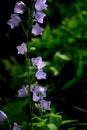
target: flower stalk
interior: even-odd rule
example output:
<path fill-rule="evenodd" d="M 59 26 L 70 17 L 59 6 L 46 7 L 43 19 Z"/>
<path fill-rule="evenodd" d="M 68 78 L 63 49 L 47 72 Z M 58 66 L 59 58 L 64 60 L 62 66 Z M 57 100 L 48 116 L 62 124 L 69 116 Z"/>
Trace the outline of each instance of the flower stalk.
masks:
<path fill-rule="evenodd" d="M 41 115 L 40 115 L 41 117 L 44 111 L 50 110 L 50 106 L 51 102 L 49 101 L 47 101 L 43 98 L 46 98 L 46 94 L 47 88 L 45 88 L 37 84 L 34 84 L 38 81 L 35 81 L 35 83 L 32 83 L 31 77 L 31 73 L 30 68 L 32 64 L 32 68 L 35 68 L 37 70 L 34 76 L 37 80 L 46 79 L 47 74 L 44 72 L 43 71 L 43 67 L 47 66 L 45 65 L 47 64 L 43 61 L 41 56 L 36 57 L 32 58 L 30 56 L 30 44 L 32 36 L 37 36 L 42 35 L 42 34 L 44 30 L 41 26 L 42 23 L 43 25 L 43 20 L 46 15 L 43 11 L 44 10 L 48 9 L 47 8 L 46 0 L 31 0 L 30 5 L 30 6 L 28 9 L 24 2 L 20 1 L 16 3 L 14 9 L 14 13 L 10 15 L 12 16 L 10 18 L 7 22 L 7 23 L 11 28 L 12 29 L 16 27 L 21 23 L 22 27 L 26 40 L 26 42 L 24 42 L 19 46 L 17 46 L 18 54 L 25 55 L 26 70 L 27 74 L 27 83 L 28 89 L 27 91 L 26 85 L 23 84 L 21 88 L 21 89 L 18 90 L 18 97 L 24 97 L 28 96 L 29 98 L 29 118 L 30 120 L 29 127 L 30 125 L 29 129 L 32 130 L 33 130 L 33 121 L 32 123 L 33 115 L 33 103 L 36 104 L 37 104 L 38 110 L 39 108 Z M 25 27 L 22 23 L 20 16 L 24 13 L 24 12 L 26 8 L 27 14 L 27 30 Z M 14 124 L 13 130 L 21 130 L 21 127 L 15 123 Z"/>

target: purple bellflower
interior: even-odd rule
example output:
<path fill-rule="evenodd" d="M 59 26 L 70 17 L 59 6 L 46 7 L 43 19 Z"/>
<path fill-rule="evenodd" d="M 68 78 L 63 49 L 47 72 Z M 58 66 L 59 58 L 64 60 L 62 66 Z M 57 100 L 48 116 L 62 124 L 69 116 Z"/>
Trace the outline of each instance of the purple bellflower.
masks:
<path fill-rule="evenodd" d="M 44 29 L 42 27 L 41 28 L 37 22 L 35 25 L 32 25 L 32 32 L 31 30 L 32 34 L 34 34 L 35 36 L 39 35 L 42 35 L 42 33 Z"/>
<path fill-rule="evenodd" d="M 19 46 L 17 46 L 18 54 L 22 54 L 23 55 L 26 51 L 27 53 L 27 48 L 25 43 L 24 42 Z"/>
<path fill-rule="evenodd" d="M 28 95 L 28 91 L 25 86 L 24 84 L 21 89 L 18 90 L 18 97 L 26 97 Z"/>
<path fill-rule="evenodd" d="M 11 16 L 9 20 L 8 19 L 7 23 L 11 28 L 12 29 L 15 27 L 19 26 L 19 24 L 21 21 L 21 20 L 18 14 L 11 14 Z"/>
<path fill-rule="evenodd" d="M 39 104 L 38 103 L 39 109 L 40 107 L 43 111 L 47 110 L 50 110 L 51 101 L 49 101 L 41 100 Z"/>
<path fill-rule="evenodd" d="M 20 1 L 15 4 L 14 13 L 23 14 L 24 13 L 24 9 L 25 5 L 24 2 Z"/>
<path fill-rule="evenodd" d="M 20 126 L 15 122 L 13 128 L 13 130 L 21 130 Z"/>
<path fill-rule="evenodd" d="M 47 7 L 47 4 L 45 4 L 46 2 L 46 0 L 37 0 L 35 4 L 35 9 L 41 11 L 45 9 L 46 11 Z"/>
<path fill-rule="evenodd" d="M 44 98 L 42 97 L 46 97 L 46 93 L 47 89 L 40 86 L 38 86 L 34 89 L 33 94 L 33 101 L 37 102 L 38 101 L 42 99 Z"/>
<path fill-rule="evenodd" d="M 42 57 L 38 56 L 40 57 L 34 58 L 31 59 L 33 66 L 35 66 L 36 65 L 38 69 L 39 70 L 43 68 L 45 65 L 46 67 L 46 63 L 42 61 Z"/>
<path fill-rule="evenodd" d="M 35 89 L 33 85 L 30 86 L 30 91 L 33 92 L 33 101 L 37 102 L 38 101 L 44 98 L 45 96 L 46 98 L 46 94 L 47 88 L 45 88 L 41 86 L 36 86 Z"/>
<path fill-rule="evenodd" d="M 42 69 L 41 69 L 37 71 L 35 75 L 38 80 L 45 79 L 46 79 L 46 75 L 48 75 L 44 72 L 43 71 Z"/>
<path fill-rule="evenodd" d="M 7 115 L 2 111 L 0 109 L 0 122 L 2 122 L 6 120 L 7 119 Z"/>
<path fill-rule="evenodd" d="M 39 23 L 43 23 L 43 18 L 47 15 L 41 11 L 37 11 L 33 13 L 34 18 L 35 16 L 35 21 L 37 21 Z"/>

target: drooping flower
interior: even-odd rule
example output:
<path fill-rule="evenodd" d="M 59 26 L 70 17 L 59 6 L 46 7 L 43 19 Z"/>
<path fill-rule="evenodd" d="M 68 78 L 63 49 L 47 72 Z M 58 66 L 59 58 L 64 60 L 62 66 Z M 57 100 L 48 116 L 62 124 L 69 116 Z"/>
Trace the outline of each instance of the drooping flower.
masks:
<path fill-rule="evenodd" d="M 23 14 L 24 13 L 24 9 L 25 5 L 24 2 L 20 1 L 15 4 L 14 13 Z"/>
<path fill-rule="evenodd" d="M 36 86 L 34 90 L 33 91 L 33 101 L 37 102 L 38 101 L 44 98 L 45 96 L 46 98 L 46 93 L 47 89 L 41 86 Z"/>
<path fill-rule="evenodd" d="M 32 58 L 31 60 L 34 67 L 36 65 L 38 69 L 39 70 L 43 68 L 45 65 L 46 67 L 46 63 L 42 61 L 42 57 L 38 56 L 40 57 Z"/>
<path fill-rule="evenodd" d="M 11 28 L 12 29 L 15 27 L 19 26 L 19 24 L 21 21 L 21 20 L 18 14 L 11 14 L 10 18 L 7 22 L 7 23 Z"/>
<path fill-rule="evenodd" d="M 42 33 L 44 29 L 42 27 L 41 28 L 37 22 L 35 25 L 32 25 L 32 32 L 31 30 L 32 34 L 34 34 L 35 36 L 39 35 L 42 35 Z"/>
<path fill-rule="evenodd" d="M 46 2 L 46 0 L 37 0 L 35 4 L 35 9 L 41 11 L 45 9 L 46 11 L 47 7 L 47 4 L 45 4 Z"/>
<path fill-rule="evenodd" d="M 42 69 L 41 69 L 37 71 L 35 75 L 38 80 L 45 79 L 46 79 L 46 75 L 48 75 L 44 72 L 43 71 Z"/>
<path fill-rule="evenodd" d="M 18 90 L 18 97 L 26 97 L 28 95 L 28 91 L 25 86 L 24 84 L 21 89 Z"/>
<path fill-rule="evenodd" d="M 33 13 L 34 18 L 35 16 L 35 21 L 37 21 L 39 23 L 43 23 L 43 18 L 47 15 L 41 11 L 37 11 Z"/>
<path fill-rule="evenodd" d="M 24 42 L 19 46 L 17 46 L 18 54 L 22 54 L 23 55 L 26 51 L 27 53 L 27 48 L 25 43 Z"/>
<path fill-rule="evenodd" d="M 50 109 L 51 101 L 49 101 L 41 100 L 38 105 L 40 109 L 41 108 L 44 112 L 46 110 L 50 110 L 51 108 Z"/>
<path fill-rule="evenodd" d="M 13 130 L 21 130 L 21 128 L 15 121 L 13 128 Z"/>
<path fill-rule="evenodd" d="M 7 115 L 2 111 L 0 109 L 0 122 L 2 122 L 6 120 L 7 119 Z"/>

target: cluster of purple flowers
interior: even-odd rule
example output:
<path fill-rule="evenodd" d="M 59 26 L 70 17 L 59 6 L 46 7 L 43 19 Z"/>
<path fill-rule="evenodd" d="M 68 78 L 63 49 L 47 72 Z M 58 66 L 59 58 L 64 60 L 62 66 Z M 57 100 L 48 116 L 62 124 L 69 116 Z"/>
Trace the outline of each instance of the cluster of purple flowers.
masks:
<path fill-rule="evenodd" d="M 23 14 L 24 13 L 24 9 L 25 5 L 24 2 L 20 1 L 16 3 L 14 8 L 14 12 L 15 13 L 11 14 L 10 18 L 7 22 L 7 23 L 11 28 L 12 29 L 15 27 L 19 26 L 20 21 L 21 23 L 21 17 L 20 19 L 19 14 Z"/>
<path fill-rule="evenodd" d="M 38 107 L 43 111 L 50 110 L 50 106 L 51 102 L 49 101 L 44 100 L 44 99 L 46 96 L 46 94 L 47 88 L 45 88 L 41 86 L 37 85 L 38 86 L 35 86 L 32 84 L 31 83 L 30 90 L 33 94 L 33 100 L 34 102 L 38 102 Z"/>
<path fill-rule="evenodd" d="M 37 67 L 37 71 L 35 75 L 37 79 L 41 80 L 42 79 L 46 79 L 46 74 L 47 73 L 43 72 L 43 67 L 46 66 L 46 63 L 41 60 L 43 59 L 39 56 L 40 57 L 33 58 L 31 59 L 33 66 L 36 66 Z"/>
<path fill-rule="evenodd" d="M 46 99 L 46 93 L 47 89 L 39 85 L 38 85 L 34 87 L 34 86 L 32 83 L 30 86 L 30 92 L 34 93 L 33 94 L 33 98 L 32 98 L 34 102 L 38 102 L 38 107 L 44 111 L 46 110 L 50 110 L 50 106 L 51 102 L 49 101 L 44 100 L 45 97 Z M 42 58 L 40 56 L 36 58 L 32 58 L 31 60 L 34 67 L 37 67 L 38 71 L 37 69 L 36 75 L 35 73 L 36 78 L 40 80 L 41 79 L 46 79 L 46 74 L 47 73 L 43 72 L 42 68 L 47 65 L 46 64 L 43 60 L 42 62 Z M 18 90 L 18 97 L 26 97 L 28 94 L 28 90 L 27 90 L 25 85 L 24 84 L 21 88 L 21 89 Z"/>
<path fill-rule="evenodd" d="M 33 100 L 34 102 L 38 102 L 38 107 L 44 111 L 46 110 L 50 110 L 50 106 L 51 102 L 49 101 L 44 100 L 45 96 L 46 98 L 46 93 L 47 89 L 43 87 L 38 85 L 34 87 L 34 86 L 32 83 L 30 86 L 30 92 L 34 93 L 33 94 Z M 40 80 L 41 79 L 46 79 L 46 74 L 47 73 L 43 72 L 42 68 L 47 65 L 46 64 L 43 60 L 42 62 L 42 58 L 40 56 L 36 58 L 32 58 L 31 60 L 34 67 L 37 67 L 38 71 L 37 69 L 36 75 L 35 73 L 36 78 Z M 18 97 L 26 97 L 28 95 L 28 91 L 25 86 L 24 84 L 21 89 L 18 90 Z"/>
<path fill-rule="evenodd" d="M 38 23 L 42 24 L 43 22 L 43 20 L 46 15 L 43 11 L 44 10 L 48 9 L 47 8 L 46 0 L 36 0 L 35 7 L 35 11 L 33 13 L 34 21 L 36 22 L 32 27 L 32 32 L 35 36 L 40 35 L 42 35 L 42 33 L 44 29 L 41 27 L 40 27 Z"/>
<path fill-rule="evenodd" d="M 34 102 L 38 102 L 38 106 L 41 110 L 42 108 L 42 111 L 50 110 L 50 107 L 51 101 L 47 101 L 43 99 L 46 98 L 46 94 L 47 88 L 45 88 L 39 85 L 35 86 L 32 84 L 30 86 L 30 93 L 31 91 L 33 93 L 33 97 L 32 98 Z M 18 90 L 18 97 L 26 97 L 28 94 L 28 90 L 27 90 L 25 85 L 24 84 L 21 88 L 21 89 Z"/>
<path fill-rule="evenodd" d="M 43 11 L 44 10 L 48 9 L 47 8 L 46 0 L 36 0 L 35 7 L 35 12 L 34 10 L 33 15 L 34 21 L 37 22 L 33 25 L 32 26 L 32 30 L 31 31 L 35 36 L 40 35 L 42 35 L 42 33 L 44 29 L 41 27 L 40 27 L 38 23 L 42 24 L 43 22 L 43 20 L 46 15 Z M 26 6 L 24 2 L 20 1 L 16 3 L 14 8 L 14 12 L 15 13 L 11 14 L 10 18 L 7 22 L 7 23 L 11 28 L 12 29 L 15 27 L 19 26 L 20 21 L 21 23 L 21 19 L 19 15 L 19 14 L 23 14 L 25 9 L 25 5 Z"/>

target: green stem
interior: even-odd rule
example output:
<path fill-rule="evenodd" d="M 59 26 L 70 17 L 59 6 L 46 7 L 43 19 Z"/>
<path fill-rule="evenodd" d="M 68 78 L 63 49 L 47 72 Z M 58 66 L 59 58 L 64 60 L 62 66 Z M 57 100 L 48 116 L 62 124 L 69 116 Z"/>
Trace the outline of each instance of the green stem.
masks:
<path fill-rule="evenodd" d="M 32 37 L 31 33 L 32 21 L 33 7 L 33 4 L 31 0 L 31 7 L 27 8 L 26 6 L 26 9 L 28 14 L 28 18 L 27 23 L 28 29 L 26 30 L 23 25 L 22 23 L 21 23 L 23 31 L 25 35 L 26 39 L 27 50 L 27 54 L 25 55 L 26 59 L 26 70 L 28 74 L 28 78 L 27 76 L 28 80 L 29 92 L 29 114 L 30 118 L 29 116 L 30 122 L 30 130 L 33 130 L 32 116 L 33 115 L 32 108 L 32 96 L 30 90 L 31 81 L 30 72 L 30 64 L 31 66 L 30 61 L 30 45 L 29 44 L 31 43 L 29 43 L 31 40 L 31 35 Z"/>
<path fill-rule="evenodd" d="M 41 108 L 40 111 L 40 116 L 43 120 L 43 112 Z M 43 130 L 43 127 L 41 127 L 41 130 Z"/>
<path fill-rule="evenodd" d="M 27 45 L 27 51 L 28 49 L 26 57 L 27 62 L 27 66 L 28 78 L 29 92 L 29 106 L 30 114 L 29 112 L 30 116 L 30 130 L 33 130 L 32 115 L 32 96 L 30 90 L 31 81 L 30 72 L 30 45 L 28 44 L 31 44 L 27 41 L 31 41 L 31 13 L 29 8 L 28 13 L 28 30 L 30 30 L 26 33 Z"/>
<path fill-rule="evenodd" d="M 32 119 L 32 96 L 30 90 L 31 79 L 30 78 L 30 70 L 29 66 L 30 68 L 30 63 L 29 50 L 29 44 L 27 44 L 28 52 L 26 59 L 27 61 L 27 66 L 28 78 L 29 92 L 29 106 L 30 114 L 29 112 L 30 116 L 29 119 L 30 117 L 30 125 L 31 129 L 30 130 L 34 129 L 33 128 Z"/>
<path fill-rule="evenodd" d="M 9 130 L 11 130 L 11 125 L 9 120 L 7 118 L 7 122 L 8 124 Z"/>

